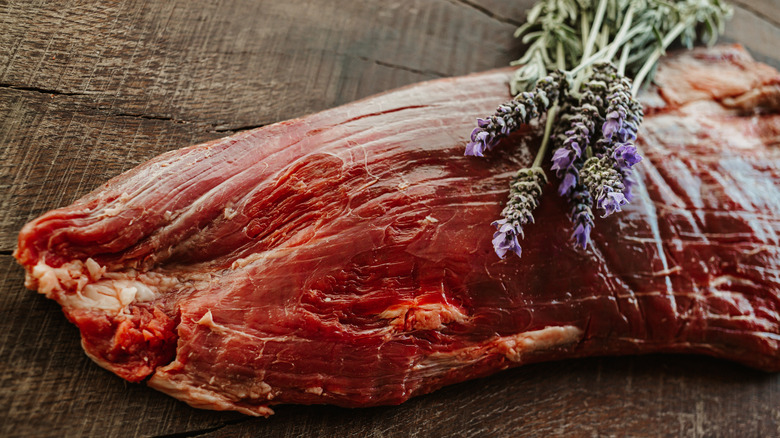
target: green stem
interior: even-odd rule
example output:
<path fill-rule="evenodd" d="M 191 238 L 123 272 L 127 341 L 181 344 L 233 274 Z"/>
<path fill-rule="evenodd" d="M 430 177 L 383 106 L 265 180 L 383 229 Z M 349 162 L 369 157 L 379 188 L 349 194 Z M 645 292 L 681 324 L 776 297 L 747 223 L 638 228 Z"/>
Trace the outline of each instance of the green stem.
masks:
<path fill-rule="evenodd" d="M 575 75 L 581 71 L 595 62 L 601 59 L 607 52 L 613 44 L 621 45 L 626 42 L 633 38 L 636 34 L 647 31 L 647 26 L 643 26 L 634 28 L 626 34 L 622 40 L 614 40 L 610 45 L 596 53 L 592 55 L 588 58 L 584 60 L 575 68 L 570 72 L 571 75 Z"/>
<path fill-rule="evenodd" d="M 631 4 L 628 9 L 624 18 L 624 20 L 618 32 L 615 37 L 615 40 L 619 41 L 624 37 L 630 27 L 632 23 L 634 8 L 634 4 Z M 619 47 L 618 45 L 612 44 L 610 49 L 607 53 L 606 58 L 610 61 L 615 55 Z"/>
<path fill-rule="evenodd" d="M 632 94 L 636 95 L 641 87 L 642 83 L 657 61 L 664 52 L 665 54 L 665 49 L 689 26 L 693 23 L 689 21 L 679 23 L 663 38 L 661 46 L 655 49 L 637 74 L 634 79 L 634 84 L 632 88 Z"/>
<path fill-rule="evenodd" d="M 605 48 L 608 47 L 609 43 L 609 35 L 610 29 L 608 25 L 604 25 L 599 40 L 599 49 Z"/>
<path fill-rule="evenodd" d="M 581 41 L 587 41 L 589 37 L 589 26 L 590 22 L 589 15 L 586 11 L 582 16 L 581 23 L 581 30 L 582 34 Z M 583 47 L 583 59 L 585 56 L 585 47 Z"/>
<path fill-rule="evenodd" d="M 542 71 L 539 77 L 544 77 L 547 73 L 546 67 L 546 63 L 544 61 L 541 51 L 536 51 L 535 56 L 536 62 L 539 67 L 540 65 L 540 67 Z M 531 86 L 533 85 L 532 83 Z"/>
<path fill-rule="evenodd" d="M 584 48 L 583 53 L 582 60 L 586 59 L 590 56 L 596 41 L 596 37 L 600 34 L 600 29 L 606 10 L 607 0 L 599 0 L 596 14 L 587 38 L 587 42 Z"/>
<path fill-rule="evenodd" d="M 622 76 L 624 76 L 625 72 L 625 69 L 630 52 L 630 44 L 627 44 L 623 46 L 621 56 L 618 67 L 618 74 Z"/>
<path fill-rule="evenodd" d="M 552 126 L 557 114 L 558 108 L 557 102 L 547 111 L 547 118 L 541 146 L 537 153 L 534 161 L 531 167 L 541 167 L 541 164 L 546 152 L 549 143 Z"/>
<path fill-rule="evenodd" d="M 561 70 L 565 70 L 565 57 L 563 45 L 561 41 L 557 41 L 556 52 L 556 56 L 557 68 Z"/>

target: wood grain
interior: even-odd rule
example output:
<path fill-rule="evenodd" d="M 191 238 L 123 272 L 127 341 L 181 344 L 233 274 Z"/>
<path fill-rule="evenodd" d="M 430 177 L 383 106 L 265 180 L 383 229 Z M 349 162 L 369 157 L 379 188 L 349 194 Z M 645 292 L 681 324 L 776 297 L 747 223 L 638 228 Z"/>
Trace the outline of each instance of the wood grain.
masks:
<path fill-rule="evenodd" d="M 77 0 L 56 2 L 0 0 L 0 179 L 0 436 L 270 436 L 383 436 L 780 436 L 780 378 L 709 358 L 674 356 L 597 358 L 528 366 L 454 386 L 395 407 L 350 410 L 331 407 L 280 406 L 272 419 L 253 419 L 238 414 L 200 411 L 140 385 L 129 384 L 94 365 L 80 350 L 78 333 L 54 303 L 23 288 L 23 273 L 10 256 L 22 224 L 47 210 L 70 203 L 108 179 L 164 151 L 316 111 L 421 80 L 467 73 L 505 65 L 520 55 L 523 46 L 511 37 L 514 26 L 523 21 L 531 0 L 279 1 L 113 1 Z M 738 1 L 735 16 L 727 29 L 727 38 L 744 44 L 760 59 L 779 68 L 780 12 L 776 0 Z"/>

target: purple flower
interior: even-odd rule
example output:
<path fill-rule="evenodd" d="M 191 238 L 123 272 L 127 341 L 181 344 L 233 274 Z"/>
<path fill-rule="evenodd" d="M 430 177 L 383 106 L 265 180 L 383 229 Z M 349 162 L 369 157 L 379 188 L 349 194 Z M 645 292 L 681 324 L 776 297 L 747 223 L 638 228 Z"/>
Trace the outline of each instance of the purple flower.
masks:
<path fill-rule="evenodd" d="M 477 127 L 472 131 L 471 140 L 467 145 L 465 155 L 470 156 L 477 156 L 482 157 L 485 150 L 492 149 L 495 139 L 491 137 L 489 132 Z M 477 123 L 483 120 L 480 118 Z"/>
<path fill-rule="evenodd" d="M 537 116 L 536 103 L 535 105 L 533 93 L 525 93 L 521 96 L 524 100 L 514 100 L 506 102 L 500 105 L 494 114 L 487 118 L 483 118 L 477 119 L 477 127 L 471 132 L 471 140 L 466 146 L 465 155 L 483 157 L 486 150 L 491 150 L 498 142 L 501 138 L 509 135 L 521 125 L 529 122 L 530 119 Z"/>
<path fill-rule="evenodd" d="M 503 259 L 510 250 L 520 256 L 521 250 L 518 238 L 523 236 L 523 226 L 529 223 L 533 223 L 533 211 L 538 205 L 542 190 L 542 184 L 546 182 L 546 178 L 542 169 L 538 167 L 521 169 L 511 182 L 509 200 L 502 212 L 503 218 L 492 223 L 497 229 L 493 237 L 493 246 L 498 256 Z"/>
<path fill-rule="evenodd" d="M 491 224 L 499 229 L 494 233 L 492 242 L 496 253 L 501 259 L 505 258 L 507 252 L 512 251 L 519 257 L 521 256 L 522 252 L 517 236 L 522 234 L 522 230 L 508 223 L 507 219 L 499 219 Z"/>
<path fill-rule="evenodd" d="M 567 195 L 576 184 L 578 179 L 576 169 L 571 170 L 565 174 L 559 186 L 558 192 L 562 196 Z"/>
<path fill-rule="evenodd" d="M 477 126 L 472 133 L 471 140 L 466 147 L 465 155 L 483 157 L 485 151 L 493 148 L 501 138 L 509 135 L 520 127 L 538 116 L 540 111 L 546 111 L 558 98 L 562 83 L 566 83 L 562 72 L 556 71 L 545 77 L 538 80 L 534 87 L 533 91 L 519 93 L 514 99 L 500 105 L 494 114 L 486 118 L 477 118 Z"/>
<path fill-rule="evenodd" d="M 582 249 L 586 249 L 588 244 L 590 240 L 590 234 L 592 227 L 592 223 L 582 222 L 583 223 L 578 223 L 572 236 L 575 241 Z M 579 222 L 576 217 L 574 220 L 575 223 Z"/>
<path fill-rule="evenodd" d="M 604 210 L 603 218 L 620 210 L 620 207 L 628 202 L 623 192 L 625 188 L 623 181 L 623 174 L 613 166 L 615 161 L 606 156 L 589 158 L 584 164 L 580 175 L 582 183 L 587 188 L 595 202 L 596 206 Z"/>
<path fill-rule="evenodd" d="M 637 184 L 633 176 L 633 171 L 624 167 L 621 171 L 623 178 L 623 182 L 624 188 L 623 193 L 626 199 L 629 203 L 633 201 L 633 196 L 632 187 Z"/>
<path fill-rule="evenodd" d="M 606 120 L 602 126 L 602 131 L 604 138 L 611 139 L 614 133 L 620 130 L 623 125 L 623 123 L 626 114 L 624 109 L 620 107 L 616 107 L 610 106 L 610 112 L 606 116 Z"/>
<path fill-rule="evenodd" d="M 560 146 L 554 151 L 552 159 L 553 163 L 552 170 L 555 170 L 558 177 L 563 178 L 576 161 L 581 158 L 584 150 L 590 144 L 591 138 L 591 133 L 594 131 L 595 121 L 598 117 L 598 110 L 595 106 L 588 104 L 575 107 L 571 107 L 571 111 L 575 114 L 563 122 L 571 128 L 564 132 L 563 137 L 559 134 L 553 137 Z"/>
<path fill-rule="evenodd" d="M 616 162 L 619 168 L 630 168 L 641 161 L 642 157 L 639 155 L 635 146 L 629 143 L 622 143 L 617 146 L 612 154 L 612 157 Z"/>
<path fill-rule="evenodd" d="M 593 123 L 588 123 L 578 122 L 573 125 L 574 128 L 564 133 L 568 136 L 563 143 L 564 147 L 567 147 L 571 149 L 576 157 L 581 156 L 583 150 L 582 145 L 587 146 L 590 140 L 590 133 Z"/>
<path fill-rule="evenodd" d="M 474 156 L 483 157 L 484 155 L 483 154 L 484 150 L 479 143 L 473 142 L 469 142 L 466 146 L 465 153 L 463 153 L 467 156 Z"/>
<path fill-rule="evenodd" d="M 592 212 L 592 198 L 587 187 L 582 184 L 577 184 L 570 193 L 569 198 L 569 203 L 572 207 L 571 214 L 571 220 L 575 227 L 572 237 L 576 244 L 585 249 L 590 240 L 590 233 L 594 225 L 594 218 Z"/>
<path fill-rule="evenodd" d="M 561 147 L 556 150 L 553 156 L 553 164 L 551 168 L 553 170 L 560 170 L 564 171 L 572 164 L 573 158 L 573 152 L 565 147 Z"/>
<path fill-rule="evenodd" d="M 605 211 L 602 217 L 605 217 L 617 212 L 621 211 L 621 206 L 627 204 L 628 201 L 622 192 L 614 191 L 604 193 L 597 201 L 597 206 Z"/>

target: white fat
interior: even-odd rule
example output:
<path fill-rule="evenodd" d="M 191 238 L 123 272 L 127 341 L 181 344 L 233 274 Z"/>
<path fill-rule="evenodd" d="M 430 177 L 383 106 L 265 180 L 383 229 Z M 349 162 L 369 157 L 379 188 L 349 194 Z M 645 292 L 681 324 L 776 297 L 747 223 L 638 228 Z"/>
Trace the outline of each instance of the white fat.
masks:
<path fill-rule="evenodd" d="M 139 276 L 135 271 L 106 273 L 106 267 L 101 267 L 97 262 L 90 258 L 85 262 L 75 260 L 56 268 L 49 266 L 42 261 L 38 262 L 28 274 L 28 284 L 37 285 L 38 290 L 49 298 L 57 300 L 64 307 L 79 309 L 95 309 L 118 312 L 125 311 L 132 303 L 153 301 L 159 294 L 157 287 L 169 283 L 162 279 L 145 278 L 146 282 L 140 281 Z M 160 284 L 149 286 L 149 281 L 155 281 Z"/>
<path fill-rule="evenodd" d="M 101 266 L 95 261 L 91 258 L 88 258 L 85 264 L 88 270 L 90 276 L 93 281 L 99 280 L 105 272 L 106 268 Z"/>
<path fill-rule="evenodd" d="M 318 386 L 316 387 L 310 387 L 305 389 L 305 392 L 310 393 L 317 395 L 322 395 L 323 391 L 323 388 Z"/>
<path fill-rule="evenodd" d="M 244 258 L 240 258 L 234 261 L 231 265 L 231 269 L 238 269 L 242 268 L 259 260 L 266 258 L 266 253 L 254 253 Z"/>
<path fill-rule="evenodd" d="M 129 194 L 125 192 L 118 198 L 114 201 L 114 205 L 110 207 L 104 208 L 102 214 L 103 217 L 113 217 L 118 215 L 124 208 L 126 203 L 132 198 Z"/>
<path fill-rule="evenodd" d="M 537 351 L 541 351 L 572 344 L 581 340 L 584 333 L 582 329 L 575 326 L 551 326 L 543 329 L 499 337 L 468 347 L 447 352 L 434 353 L 412 367 L 422 376 L 438 374 L 442 369 L 455 369 L 471 365 L 491 355 L 500 354 L 513 362 L 523 362 L 523 356 Z"/>
<path fill-rule="evenodd" d="M 429 215 L 425 217 L 421 222 L 423 225 L 434 224 L 439 222 L 439 220 Z"/>
<path fill-rule="evenodd" d="M 238 211 L 230 207 L 226 207 L 223 212 L 223 215 L 226 220 L 230 220 L 234 218 L 238 213 Z"/>
<path fill-rule="evenodd" d="M 663 276 L 669 276 L 673 274 L 677 274 L 681 272 L 682 268 L 679 266 L 675 266 L 671 268 L 658 271 L 652 273 L 652 275 L 656 277 Z"/>
<path fill-rule="evenodd" d="M 579 340 L 583 335 L 583 331 L 577 327 L 573 326 L 553 326 L 542 329 L 499 338 L 494 343 L 498 350 L 505 355 L 508 359 L 516 362 L 521 361 L 523 355 L 534 351 L 550 349 L 557 346 L 570 344 Z"/>
<path fill-rule="evenodd" d="M 240 404 L 236 400 L 235 394 L 226 393 L 224 387 L 218 392 L 200 385 L 193 381 L 187 381 L 188 377 L 175 374 L 169 374 L 168 369 L 181 364 L 174 362 L 168 366 L 158 368 L 147 383 L 148 386 L 172 396 L 187 403 L 193 407 L 212 410 L 234 410 L 251 416 L 269 416 L 274 414 L 273 410 L 267 406 L 247 404 Z M 253 398 L 259 398 L 263 396 L 269 400 L 273 398 L 270 385 L 262 381 L 254 384 L 250 391 L 243 395 Z"/>
<path fill-rule="evenodd" d="M 751 318 L 756 318 L 756 310 L 750 300 L 742 292 L 730 290 L 729 286 L 737 285 L 760 289 L 761 286 L 748 279 L 736 277 L 729 275 L 722 275 L 712 279 L 709 284 L 710 288 L 710 293 L 714 296 L 730 304 L 740 312 L 744 316 L 748 316 Z M 734 315 L 726 315 L 730 319 L 734 319 Z M 718 314 L 709 313 L 711 317 Z"/>
<path fill-rule="evenodd" d="M 223 334 L 227 331 L 226 327 L 216 323 L 213 318 L 213 315 L 209 309 L 197 322 L 197 324 L 208 327 L 212 331 L 219 334 Z"/>
<path fill-rule="evenodd" d="M 723 285 L 735 285 L 748 286 L 756 288 L 760 286 L 747 278 L 741 278 L 729 275 L 721 275 L 710 280 L 709 286 L 713 288 L 718 288 Z"/>
<path fill-rule="evenodd" d="M 116 216 L 122 211 L 123 207 L 123 206 L 119 205 L 118 206 L 110 207 L 104 209 L 103 212 L 105 217 L 112 217 Z"/>
<path fill-rule="evenodd" d="M 170 395 L 178 399 L 183 401 L 196 408 L 215 410 L 234 410 L 248 415 L 257 416 L 269 416 L 274 414 L 273 410 L 266 406 L 241 405 L 219 393 L 209 389 L 195 386 L 193 383 L 174 380 L 167 376 L 167 373 L 162 373 L 159 368 L 148 382 L 148 386 Z"/>
<path fill-rule="evenodd" d="M 53 268 L 50 268 L 42 262 L 39 262 L 33 269 L 31 275 L 37 280 L 39 292 L 45 294 L 48 298 L 52 298 L 51 294 L 59 288 L 59 281 L 57 276 L 55 273 Z"/>
<path fill-rule="evenodd" d="M 467 317 L 462 310 L 455 306 L 448 303 L 432 303 L 418 304 L 414 301 L 408 303 L 391 306 L 386 309 L 377 316 L 383 319 L 390 319 L 389 325 L 397 329 L 402 329 L 408 324 L 410 330 L 436 330 L 444 328 L 448 324 L 454 322 L 461 322 L 466 321 Z"/>
<path fill-rule="evenodd" d="M 146 302 L 153 301 L 157 297 L 158 293 L 153 290 L 144 283 L 139 282 L 135 282 L 134 288 L 136 289 L 135 301 L 140 302 Z"/>

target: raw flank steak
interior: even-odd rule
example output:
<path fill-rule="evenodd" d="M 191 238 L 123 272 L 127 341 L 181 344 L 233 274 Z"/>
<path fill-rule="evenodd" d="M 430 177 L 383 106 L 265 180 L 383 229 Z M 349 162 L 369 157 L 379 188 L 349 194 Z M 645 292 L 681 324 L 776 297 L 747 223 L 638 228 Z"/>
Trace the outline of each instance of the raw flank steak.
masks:
<path fill-rule="evenodd" d="M 166 153 L 108 182 L 72 205 L 46 213 L 23 228 L 15 255 L 26 270 L 26 285 L 60 303 L 69 320 L 79 327 L 85 352 L 101 366 L 132 382 L 142 381 L 196 407 L 270 416 L 270 405 L 282 403 L 326 403 L 354 407 L 395 404 L 447 385 L 527 363 L 583 356 L 668 352 L 709 354 L 769 371 L 780 371 L 780 148 L 780 74 L 754 60 L 738 45 L 675 54 L 660 65 L 655 87 L 643 94 L 646 117 L 637 142 L 646 158 L 640 165 L 634 201 L 623 214 L 600 220 L 585 251 L 570 239 L 567 204 L 549 187 L 523 242 L 523 257 L 499 259 L 493 251 L 491 220 L 498 218 L 507 196 L 507 184 L 516 169 L 531 164 L 541 130 L 528 128 L 503 140 L 486 159 L 463 156 L 475 119 L 509 98 L 509 69 L 417 84 L 323 112 Z"/>

